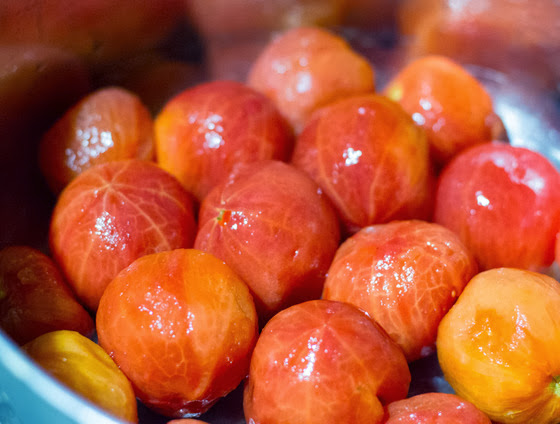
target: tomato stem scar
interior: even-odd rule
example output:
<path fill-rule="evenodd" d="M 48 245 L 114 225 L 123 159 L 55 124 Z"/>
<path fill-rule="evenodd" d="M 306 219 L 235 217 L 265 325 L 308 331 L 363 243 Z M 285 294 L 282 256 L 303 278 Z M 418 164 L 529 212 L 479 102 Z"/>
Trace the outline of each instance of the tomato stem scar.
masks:
<path fill-rule="evenodd" d="M 554 376 L 550 385 L 551 390 L 555 396 L 560 397 L 560 375 L 556 375 L 558 376 Z"/>

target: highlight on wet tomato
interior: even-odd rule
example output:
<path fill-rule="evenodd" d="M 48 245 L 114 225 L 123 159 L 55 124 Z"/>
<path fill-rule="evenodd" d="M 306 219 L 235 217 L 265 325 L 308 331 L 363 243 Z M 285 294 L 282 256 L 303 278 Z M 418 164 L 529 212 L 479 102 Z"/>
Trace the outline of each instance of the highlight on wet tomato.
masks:
<path fill-rule="evenodd" d="M 489 142 L 497 138 L 503 128 L 501 121 L 494 111 L 491 97 L 482 84 L 461 65 L 448 57 L 434 55 L 422 57 L 411 62 L 397 73 L 385 88 L 384 93 L 393 100 L 399 103 L 418 125 L 426 131 L 432 157 L 438 164 L 444 164 L 461 151 L 474 145 Z"/>
<path fill-rule="evenodd" d="M 131 92 L 119 87 L 105 87 L 89 94 L 68 110 L 42 137 L 39 148 L 39 166 L 48 184 L 56 195 L 71 181 L 82 172 L 97 164 L 118 160 L 133 159 L 153 160 L 154 155 L 153 122 L 149 111 L 140 98 Z"/>
<path fill-rule="evenodd" d="M 513 267 L 539 271 L 551 265 L 554 259 L 554 244 L 560 221 L 560 173 L 546 158 L 537 152 L 500 142 L 494 142 L 473 147 L 461 153 L 445 168 L 439 178 L 435 202 L 434 220 L 455 232 L 474 255 L 481 268 Z"/>
<path fill-rule="evenodd" d="M 479 410 L 471 403 L 453 394 L 434 392 L 433 391 L 390 403 L 387 407 L 387 413 L 388 417 L 384 424 L 491 424 L 490 420 L 483 412 Z"/>
<path fill-rule="evenodd" d="M 85 171 L 69 184 L 59 197 L 53 211 L 49 235 L 50 250 L 79 299 L 91 310 L 95 310 L 106 286 L 119 272 L 139 257 L 151 253 L 183 247 L 192 247 L 196 230 L 192 197 L 175 178 L 150 161 L 132 160 L 110 162 L 93 167 Z"/>
<path fill-rule="evenodd" d="M 293 134 L 271 100 L 255 90 L 239 82 L 227 81 L 212 81 L 195 86 L 180 93 L 168 101 L 157 117 L 155 123 L 157 161 L 161 167 L 175 176 L 200 202 L 209 191 L 232 171 L 234 166 L 238 164 L 268 159 L 286 160 L 290 155 L 293 145 Z"/>
<path fill-rule="evenodd" d="M 348 233 L 353 233 L 365 226 L 400 219 L 428 219 L 433 199 L 433 180 L 424 130 L 419 129 L 397 103 L 378 95 L 371 94 L 346 98 L 332 103 L 316 112 L 297 139 L 292 159 L 293 164 L 310 175 L 332 201 Z"/>
<path fill-rule="evenodd" d="M 108 286 L 100 301 L 96 324 L 100 344 L 111 356 L 133 384 L 137 396 L 146 406 L 168 417 L 177 418 L 197 416 L 208 410 L 214 403 L 237 387 L 248 372 L 250 358 L 257 336 L 257 317 L 254 304 L 247 286 L 226 264 L 211 254 L 192 249 L 177 249 L 144 256 L 119 273 Z"/>
<path fill-rule="evenodd" d="M 326 299 L 348 302 L 362 309 L 375 319 L 403 350 L 409 362 L 434 353 L 438 324 L 460 294 L 467 283 L 477 272 L 477 265 L 472 255 L 455 234 L 443 226 L 422 221 L 395 221 L 390 223 L 365 227 L 344 242 L 339 248 L 329 269 L 322 297 Z"/>
<path fill-rule="evenodd" d="M 297 133 L 301 132 L 314 110 L 335 100 L 350 96 L 375 91 L 374 71 L 372 65 L 352 48 L 343 38 L 325 29 L 314 27 L 303 27 L 289 30 L 272 40 L 264 49 L 252 65 L 248 78 L 248 85 L 270 97 Z"/>
<path fill-rule="evenodd" d="M 277 312 L 296 303 L 320 297 L 326 274 L 340 240 L 339 222 L 332 206 L 316 184 L 303 172 L 288 164 L 277 161 L 262 161 L 241 166 L 223 182 L 212 190 L 202 203 L 199 215 L 199 229 L 194 243 L 195 248 L 212 253 L 224 261 L 247 283 L 253 294 L 261 322 L 265 322 Z"/>
<path fill-rule="evenodd" d="M 91 316 L 77 300 L 56 265 L 51 258 L 34 248 L 27 246 L 9 246 L 0 250 L 0 327 L 18 344 L 24 344 L 45 333 L 57 330 L 74 330 L 87 337 L 92 336 L 94 329 L 94 323 Z"/>
<path fill-rule="evenodd" d="M 257 342 L 251 361 L 249 376 L 244 392 L 244 409 L 246 421 L 252 423 L 267 424 L 304 422 L 308 424 L 347 422 L 355 424 L 370 423 L 382 423 L 384 418 L 383 405 L 406 397 L 411 377 L 408 366 L 402 351 L 388 336 L 379 325 L 364 312 L 347 303 L 325 300 L 314 300 L 292 306 L 280 312 L 266 324 Z"/>
<path fill-rule="evenodd" d="M 43 334 L 23 346 L 24 352 L 47 372 L 66 386 L 96 405 L 122 420 L 133 423 L 138 422 L 137 411 L 137 403 L 131 383 L 125 376 L 109 356 L 98 344 L 74 331 L 60 330 Z"/>
<path fill-rule="evenodd" d="M 478 274 L 468 284 L 456 303 L 442 320 L 438 330 L 437 345 L 438 359 L 445 378 L 459 396 L 472 403 L 497 423 L 552 424 L 560 421 L 560 357 L 558 353 L 560 346 L 560 283 L 547 275 L 513 268 L 496 268 Z"/>

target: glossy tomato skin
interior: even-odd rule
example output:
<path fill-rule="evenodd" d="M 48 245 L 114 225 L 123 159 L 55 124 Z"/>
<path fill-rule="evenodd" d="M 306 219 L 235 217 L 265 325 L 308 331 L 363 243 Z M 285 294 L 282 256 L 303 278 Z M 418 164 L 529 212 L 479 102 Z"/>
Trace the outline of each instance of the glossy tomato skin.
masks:
<path fill-rule="evenodd" d="M 78 176 L 60 195 L 53 211 L 49 235 L 50 246 L 53 256 L 80 300 L 91 310 L 95 310 L 105 288 L 118 272 L 142 255 L 183 247 L 192 247 L 196 230 L 192 197 L 175 178 L 151 162 L 136 160 L 111 162 L 93 167 Z"/>
<path fill-rule="evenodd" d="M 490 419 L 482 412 L 475 407 L 472 403 L 468 402 L 453 394 L 434 392 L 429 392 L 391 403 L 387 407 L 387 412 L 388 418 L 385 424 L 491 424 Z"/>
<path fill-rule="evenodd" d="M 248 85 L 270 97 L 298 134 L 303 129 L 314 110 L 340 98 L 358 94 L 375 92 L 374 69 L 367 60 L 352 49 L 350 45 L 341 37 L 325 29 L 310 27 L 290 29 L 273 40 L 262 52 L 253 64 L 248 77 Z"/>
<path fill-rule="evenodd" d="M 112 161 L 130 159 L 152 160 L 154 156 L 153 122 L 149 111 L 137 95 L 127 90 L 117 87 L 106 87 L 91 93 L 72 106 L 42 137 L 39 148 L 39 163 L 41 171 L 53 192 L 57 194 L 80 173 L 95 165 Z"/>
<path fill-rule="evenodd" d="M 166 416 L 178 418 L 199 415 L 206 411 L 218 400 L 237 387 L 248 371 L 250 357 L 257 337 L 257 318 L 253 300 L 245 283 L 225 264 L 214 256 L 194 249 L 177 249 L 141 257 L 125 269 L 110 283 L 102 297 L 97 314 L 97 329 L 100 345 L 108 352 L 134 385 L 137 396 L 148 407 Z"/>
<path fill-rule="evenodd" d="M 104 350 L 90 339 L 74 331 L 60 330 L 46 333 L 23 345 L 23 351 L 47 372 L 75 392 L 116 417 L 130 423 L 138 423 L 137 410 L 137 403 L 131 383 Z"/>
<path fill-rule="evenodd" d="M 19 344 L 24 344 L 45 333 L 57 330 L 73 330 L 87 337 L 92 336 L 94 329 L 94 323 L 91 316 L 77 300 L 56 265 L 51 258 L 34 248 L 26 246 L 11 246 L 0 250 L 0 327 Z"/>
<path fill-rule="evenodd" d="M 544 274 L 513 268 L 495 268 L 476 275 L 468 284 L 456 303 L 442 320 L 438 332 L 437 342 L 439 363 L 446 379 L 454 389 L 455 393 L 475 405 L 496 422 L 535 424 L 539 423 L 552 424 L 560 420 L 559 404 L 560 358 L 557 353 L 560 348 L 560 285 L 558 281 Z"/>
<path fill-rule="evenodd" d="M 195 248 L 212 253 L 223 260 L 246 281 L 253 293 L 261 321 L 265 322 L 277 312 L 296 303 L 320 297 L 327 271 L 340 241 L 339 221 L 331 204 L 318 187 L 305 173 L 289 164 L 277 161 L 263 161 L 241 166 L 222 183 L 213 189 L 201 205 L 199 217 L 199 229 L 195 242 Z"/>
<path fill-rule="evenodd" d="M 402 351 L 375 322 L 362 311 L 346 303 L 324 300 L 314 300 L 295 305 L 280 312 L 268 322 L 261 333 L 251 360 L 251 367 L 244 393 L 244 408 L 246 421 L 261 424 L 292 423 L 381 423 L 384 415 L 383 404 L 405 398 L 410 381 L 410 373 Z"/>
<path fill-rule="evenodd" d="M 554 258 L 554 244 L 560 221 L 560 174 L 545 157 L 536 152 L 498 142 L 473 147 L 462 153 L 445 168 L 439 178 L 435 205 L 434 220 L 455 232 L 473 253 L 482 269 L 487 269 L 505 266 L 534 270 L 540 270 L 550 265 Z"/>
<path fill-rule="evenodd" d="M 352 233 L 368 225 L 386 222 L 396 219 L 425 219 L 430 216 L 431 205 L 433 197 L 433 180 L 428 153 L 428 145 L 423 131 L 415 126 L 411 119 L 398 104 L 381 96 L 374 94 L 350 97 L 331 103 L 315 113 L 297 140 L 291 162 L 312 177 L 332 201 L 348 233 Z"/>
<path fill-rule="evenodd" d="M 400 104 L 416 123 L 426 131 L 432 158 L 439 164 L 444 164 L 459 152 L 474 145 L 492 141 L 501 127 L 501 121 L 494 112 L 492 100 L 489 94 L 480 82 L 458 63 L 444 56 L 431 55 L 414 60 L 402 69 L 389 83 L 384 91 L 387 96 Z"/>
<path fill-rule="evenodd" d="M 435 351 L 435 343 L 439 322 L 453 304 L 467 283 L 477 273 L 477 264 L 472 255 L 453 232 L 437 224 L 414 221 L 398 221 L 366 227 L 346 240 L 339 248 L 329 269 L 322 297 L 350 303 L 362 309 L 375 319 L 403 350 L 409 362 L 427 356 Z"/>
<path fill-rule="evenodd" d="M 286 160 L 290 155 L 293 145 L 293 134 L 271 100 L 255 90 L 241 83 L 232 81 L 213 81 L 198 85 L 183 91 L 169 101 L 158 115 L 155 123 L 157 160 L 161 167 L 175 176 L 200 202 L 209 191 L 232 171 L 236 164 L 268 159 Z"/>

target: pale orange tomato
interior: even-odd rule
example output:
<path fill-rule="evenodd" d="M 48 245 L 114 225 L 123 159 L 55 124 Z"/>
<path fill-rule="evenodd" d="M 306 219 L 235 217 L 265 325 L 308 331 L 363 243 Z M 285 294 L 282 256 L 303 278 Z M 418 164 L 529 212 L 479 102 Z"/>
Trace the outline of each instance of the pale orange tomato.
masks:
<path fill-rule="evenodd" d="M 456 303 L 442 321 L 439 327 L 437 341 L 438 358 L 445 377 L 458 395 L 474 404 L 494 421 L 502 423 L 553 424 L 560 422 L 560 318 L 560 283 L 547 275 L 511 268 L 497 268 L 479 274 L 470 281 Z"/>

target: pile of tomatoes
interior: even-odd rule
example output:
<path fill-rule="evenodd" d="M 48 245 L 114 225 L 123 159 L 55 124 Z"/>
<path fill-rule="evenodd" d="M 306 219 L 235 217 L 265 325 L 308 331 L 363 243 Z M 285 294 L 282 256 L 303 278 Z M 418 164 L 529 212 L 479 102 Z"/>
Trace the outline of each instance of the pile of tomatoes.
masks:
<path fill-rule="evenodd" d="M 443 56 L 425 56 L 409 62 L 380 90 L 375 85 L 375 67 L 339 35 L 314 26 L 286 30 L 263 48 L 244 83 L 222 80 L 200 83 L 173 96 L 154 117 L 136 94 L 118 86 L 96 89 L 70 108 L 43 136 L 39 147 L 40 171 L 57 199 L 50 220 L 48 255 L 29 246 L 11 246 L 0 251 L 0 326 L 38 363 L 70 387 L 122 420 L 138 422 L 137 401 L 176 424 L 206 413 L 222 398 L 243 384 L 243 410 L 247 424 L 295 423 L 557 423 L 560 419 L 560 284 L 552 276 L 560 257 L 560 173 L 542 154 L 509 144 L 489 93 L 463 66 Z M 409 397 L 412 363 L 435 354 L 453 394 L 431 392 Z"/>

